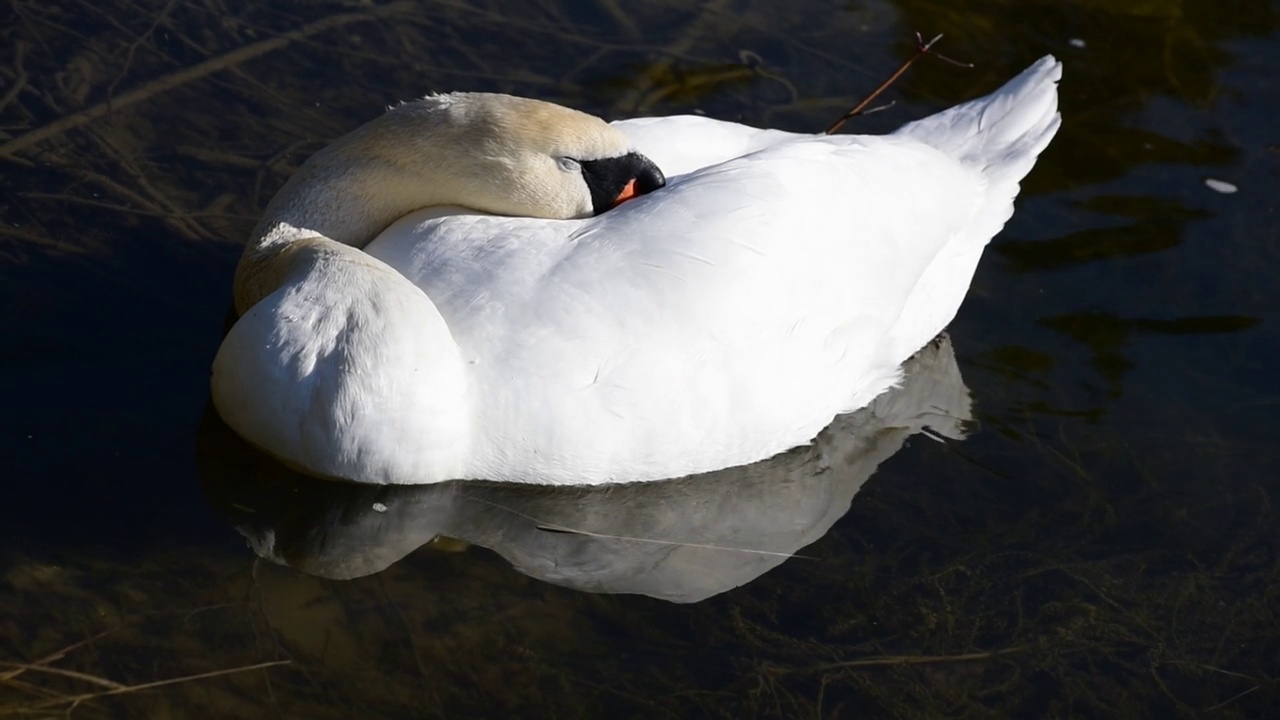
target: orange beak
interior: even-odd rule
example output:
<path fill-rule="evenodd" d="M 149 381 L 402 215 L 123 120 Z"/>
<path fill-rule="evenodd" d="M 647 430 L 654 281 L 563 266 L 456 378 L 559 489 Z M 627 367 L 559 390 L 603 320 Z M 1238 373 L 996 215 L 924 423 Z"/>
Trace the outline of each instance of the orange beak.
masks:
<path fill-rule="evenodd" d="M 616 207 L 622 203 L 637 196 L 636 187 L 636 179 L 634 178 L 627 183 L 617 197 L 610 206 L 610 208 Z"/>

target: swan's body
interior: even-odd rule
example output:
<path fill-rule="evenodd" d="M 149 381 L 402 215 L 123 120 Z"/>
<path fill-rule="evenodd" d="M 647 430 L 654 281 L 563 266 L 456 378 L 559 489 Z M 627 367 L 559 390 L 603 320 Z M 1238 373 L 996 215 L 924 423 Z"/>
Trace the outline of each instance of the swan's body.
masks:
<path fill-rule="evenodd" d="M 465 482 L 412 486 L 357 487 L 352 484 L 311 481 L 263 459 L 212 422 L 201 427 L 202 484 L 218 513 L 228 517 L 260 557 L 307 573 L 337 580 L 375 574 L 441 536 L 491 549 L 523 574 L 551 583 L 588 592 L 637 593 L 676 602 L 696 602 L 754 580 L 825 535 L 851 506 L 867 479 L 916 432 L 959 441 L 972 404 L 945 333 L 905 362 L 901 383 L 858 411 L 838 417 L 808 445 L 760 462 L 670 481 L 622 485 L 557 487 Z M 550 526 L 574 532 L 547 532 Z"/>
<path fill-rule="evenodd" d="M 1057 62 L 1047 57 L 991 96 L 953 108 L 883 137 L 795 135 L 688 116 L 616 122 L 617 135 L 584 143 L 610 158 L 639 150 L 673 178 L 668 187 L 594 217 L 559 220 L 505 215 L 569 216 L 589 211 L 579 196 L 577 212 L 514 211 L 470 201 L 476 180 L 452 195 L 425 169 L 423 198 L 387 201 L 360 171 L 345 176 L 360 202 L 336 193 L 339 150 L 302 172 L 270 207 L 238 277 L 237 302 L 243 313 L 214 362 L 214 400 L 224 420 L 248 440 L 313 473 L 375 483 L 425 483 L 462 477 L 518 482 L 589 484 L 669 478 L 757 461 L 813 439 L 837 414 L 863 407 L 897 380 L 901 363 L 944 328 L 962 302 L 982 250 L 1008 219 L 1020 182 L 1056 131 Z"/>

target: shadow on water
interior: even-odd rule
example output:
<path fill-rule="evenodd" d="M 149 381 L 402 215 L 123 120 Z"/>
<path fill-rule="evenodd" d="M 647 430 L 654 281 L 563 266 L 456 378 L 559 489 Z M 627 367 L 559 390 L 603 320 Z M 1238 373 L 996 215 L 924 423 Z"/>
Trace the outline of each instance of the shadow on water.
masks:
<path fill-rule="evenodd" d="M 146 0 L 109 3 L 11 1 L 0 7 L 0 386 L 5 402 L 0 454 L 10 459 L 0 518 L 0 659 L 41 666 L 0 669 L 0 715 L 38 704 L 57 712 L 79 694 L 116 693 L 78 706 L 80 717 L 957 717 L 1263 717 L 1276 700 L 1279 451 L 1276 445 L 1280 165 L 1275 77 L 1280 76 L 1280 11 L 1273 2 L 1046 0 L 683 3 L 547 2 L 240 3 Z M 209 364 L 223 333 L 238 246 L 271 195 L 307 155 L 396 100 L 440 89 L 493 90 L 541 97 L 605 115 L 690 112 L 795 130 L 821 129 L 901 62 L 915 31 L 946 33 L 945 53 L 977 63 L 975 69 L 920 62 L 889 94 L 893 109 L 859 118 L 853 130 L 873 133 L 992 89 L 1045 51 L 1064 59 L 1063 130 L 1027 180 L 1017 213 L 987 255 L 951 334 L 974 401 L 975 432 L 959 446 L 860 425 L 777 460 L 788 483 L 736 477 L 570 495 L 472 484 L 394 490 L 345 487 L 329 493 L 240 469 L 247 456 L 201 431 Z M 794 560 L 602 538 L 611 534 L 804 554 Z M 460 536 L 494 551 L 412 552 L 436 534 Z M 256 560 L 218 516 L 224 514 L 266 555 L 343 582 Z M 289 663 L 136 691 L 134 685 L 280 661 Z M 575 532 L 553 532 L 462 498 L 481 498 Z M 571 590 L 583 587 L 701 601 L 685 605 Z M 1227 181 L 1238 192 L 1219 194 L 1206 180 Z"/>

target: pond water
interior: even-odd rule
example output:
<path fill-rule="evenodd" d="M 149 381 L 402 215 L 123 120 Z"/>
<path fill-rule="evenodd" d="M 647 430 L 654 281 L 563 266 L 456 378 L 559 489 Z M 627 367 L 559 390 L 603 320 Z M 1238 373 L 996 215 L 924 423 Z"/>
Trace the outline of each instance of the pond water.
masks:
<path fill-rule="evenodd" d="M 1274 372 L 1280 315 L 1280 4 L 1266 0 L 1037 0 L 710 1 L 706 3 L 585 1 L 247 4 L 212 0 L 12 1 L 0 10 L 0 450 L 7 480 L 0 510 L 0 660 L 38 666 L 0 671 L 0 714 L 58 714 L 83 694 L 76 717 L 406 718 L 411 717 L 1266 717 L 1279 705 L 1280 385 Z M 948 336 L 917 359 L 904 389 L 771 465 L 668 485 L 563 494 L 468 484 L 402 491 L 313 485 L 244 450 L 208 412 L 208 367 L 229 321 L 231 272 L 245 236 L 270 196 L 307 155 L 394 102 L 435 90 L 497 90 L 552 100 L 610 117 L 691 112 L 798 131 L 822 129 L 913 52 L 913 32 L 947 34 L 939 49 L 976 67 L 923 60 L 884 96 L 893 107 L 855 120 L 850 130 L 876 133 L 990 90 L 1046 52 L 1063 59 L 1062 131 L 1024 184 L 1015 217 L 990 247 Z"/>

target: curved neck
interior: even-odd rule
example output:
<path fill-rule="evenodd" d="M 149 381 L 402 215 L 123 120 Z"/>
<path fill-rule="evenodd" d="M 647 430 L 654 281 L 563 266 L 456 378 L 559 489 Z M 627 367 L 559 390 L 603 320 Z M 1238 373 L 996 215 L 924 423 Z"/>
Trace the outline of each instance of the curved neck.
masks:
<path fill-rule="evenodd" d="M 416 168 L 412 180 L 405 179 L 396 164 L 374 152 L 362 153 L 359 130 L 316 154 L 286 183 L 269 204 L 248 243 L 236 269 L 234 293 L 236 311 L 241 315 L 265 296 L 275 291 L 308 259 L 331 255 L 364 256 L 359 251 L 395 220 L 423 207 L 458 203 L 440 190 L 448 185 L 439 181 L 431 167 Z"/>
<path fill-rule="evenodd" d="M 644 182 L 662 180 L 656 167 L 630 150 L 628 137 L 597 118 L 546 103 L 501 95 L 465 94 L 431 97 L 394 108 L 345 135 L 311 157 L 271 201 L 251 238 L 235 275 L 235 302 L 240 314 L 320 259 L 369 260 L 358 251 L 396 220 L 416 210 L 448 204 L 490 214 L 550 218 L 586 217 L 597 209 L 600 182 L 617 182 L 625 172 L 636 172 L 627 187 L 639 192 Z M 581 173 L 565 173 L 554 157 L 574 157 L 585 163 L 606 162 L 608 179 L 584 164 Z M 603 195 L 619 197 L 623 184 Z"/>

